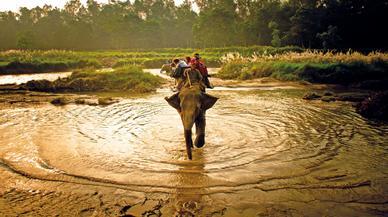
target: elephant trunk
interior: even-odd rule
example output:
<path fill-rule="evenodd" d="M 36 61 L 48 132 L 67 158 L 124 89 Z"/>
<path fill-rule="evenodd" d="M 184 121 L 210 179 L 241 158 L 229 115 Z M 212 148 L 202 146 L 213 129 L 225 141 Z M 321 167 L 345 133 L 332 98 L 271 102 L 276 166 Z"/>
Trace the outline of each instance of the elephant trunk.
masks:
<path fill-rule="evenodd" d="M 181 117 L 182 119 L 183 126 L 185 131 L 187 130 L 191 130 L 194 124 L 196 116 L 195 115 L 196 112 L 194 111 L 187 111 L 183 113 Z"/>
<path fill-rule="evenodd" d="M 196 112 L 195 110 L 187 111 L 186 109 L 186 112 L 182 112 L 181 115 L 182 121 L 184 128 L 184 133 L 186 146 L 188 157 L 191 161 L 192 157 L 191 148 L 193 147 L 192 134 L 192 128 L 194 124 L 196 117 Z"/>
<path fill-rule="evenodd" d="M 186 145 L 187 155 L 188 153 L 188 157 L 191 161 L 192 157 L 192 154 L 191 149 L 193 146 L 192 136 L 192 132 L 191 129 L 189 130 L 185 130 L 184 132 Z"/>

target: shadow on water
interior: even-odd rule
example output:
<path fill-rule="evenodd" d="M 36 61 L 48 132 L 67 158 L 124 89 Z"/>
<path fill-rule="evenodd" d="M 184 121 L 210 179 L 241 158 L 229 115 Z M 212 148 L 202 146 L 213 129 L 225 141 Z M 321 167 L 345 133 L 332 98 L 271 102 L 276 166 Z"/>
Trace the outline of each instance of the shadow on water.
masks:
<path fill-rule="evenodd" d="M 175 204 L 175 216 L 179 217 L 184 216 L 196 216 L 200 213 L 203 208 L 204 204 L 207 204 L 203 200 L 203 196 L 206 192 L 205 188 L 207 180 L 208 179 L 205 173 L 205 164 L 206 160 L 203 154 L 203 149 L 196 149 L 193 153 L 194 161 L 184 164 L 179 169 L 174 181 L 176 183 Z M 197 186 L 196 188 L 188 189 L 184 187 L 188 185 Z"/>

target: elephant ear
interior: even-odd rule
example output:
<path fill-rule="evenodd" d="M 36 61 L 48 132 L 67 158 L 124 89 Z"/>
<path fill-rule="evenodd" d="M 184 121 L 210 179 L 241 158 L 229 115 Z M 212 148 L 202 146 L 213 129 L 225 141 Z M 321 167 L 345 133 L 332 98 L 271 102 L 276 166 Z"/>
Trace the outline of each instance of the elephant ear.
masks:
<path fill-rule="evenodd" d="M 206 111 L 207 110 L 209 109 L 217 102 L 218 98 L 205 93 L 203 93 L 202 96 L 202 101 L 201 106 L 202 104 L 201 108 Z"/>
<path fill-rule="evenodd" d="M 175 94 L 170 97 L 165 97 L 165 99 L 168 103 L 171 106 L 179 111 L 180 109 L 180 104 L 179 93 L 177 93 Z"/>

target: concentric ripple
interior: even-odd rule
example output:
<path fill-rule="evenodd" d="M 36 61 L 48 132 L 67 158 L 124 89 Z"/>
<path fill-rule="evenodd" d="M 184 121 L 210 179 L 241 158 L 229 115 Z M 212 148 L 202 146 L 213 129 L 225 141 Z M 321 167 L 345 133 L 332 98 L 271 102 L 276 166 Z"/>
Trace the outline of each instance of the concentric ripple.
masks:
<path fill-rule="evenodd" d="M 220 98 L 215 107 L 207 112 L 206 146 L 202 149 L 194 149 L 193 161 L 187 161 L 180 119 L 176 111 L 166 104 L 161 93 L 141 99 L 126 99 L 116 104 L 106 107 L 74 105 L 59 107 L 49 105 L 36 107 L 0 111 L 0 153 L 1 165 L 11 168 L 16 172 L 37 179 L 91 184 L 96 185 L 112 185 L 139 191 L 177 192 L 184 188 L 188 192 L 200 189 L 202 194 L 238 191 L 246 189 L 260 189 L 266 191 L 289 188 L 299 189 L 332 188 L 349 188 L 370 185 L 370 180 L 387 178 L 383 172 L 387 165 L 387 142 L 388 128 L 384 125 L 377 126 L 369 123 L 355 113 L 350 105 L 335 103 L 307 102 L 286 94 L 285 91 L 263 91 L 258 90 L 249 92 L 227 91 L 213 91 L 212 93 Z"/>

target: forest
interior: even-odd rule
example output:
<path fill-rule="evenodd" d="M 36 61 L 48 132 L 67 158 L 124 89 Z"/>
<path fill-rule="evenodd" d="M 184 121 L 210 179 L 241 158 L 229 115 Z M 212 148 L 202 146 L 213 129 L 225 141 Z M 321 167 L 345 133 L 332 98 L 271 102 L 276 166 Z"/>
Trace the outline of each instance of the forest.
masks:
<path fill-rule="evenodd" d="M 322 49 L 336 49 L 345 50 L 351 48 L 357 50 L 386 50 L 388 34 L 384 29 L 385 23 L 388 18 L 388 2 L 383 0 L 219 0 L 185 0 L 181 5 L 176 5 L 173 0 L 149 0 L 121 1 L 113 0 L 108 4 L 101 4 L 93 0 L 88 0 L 85 5 L 79 0 L 69 0 L 63 9 L 47 5 L 30 9 L 22 6 L 18 12 L 6 11 L 0 12 L 0 49 L 4 50 L 13 49 L 60 49 L 83 50 L 145 49 L 182 47 L 180 48 L 198 48 L 261 45 L 278 47 L 291 45 L 305 48 Z"/>

